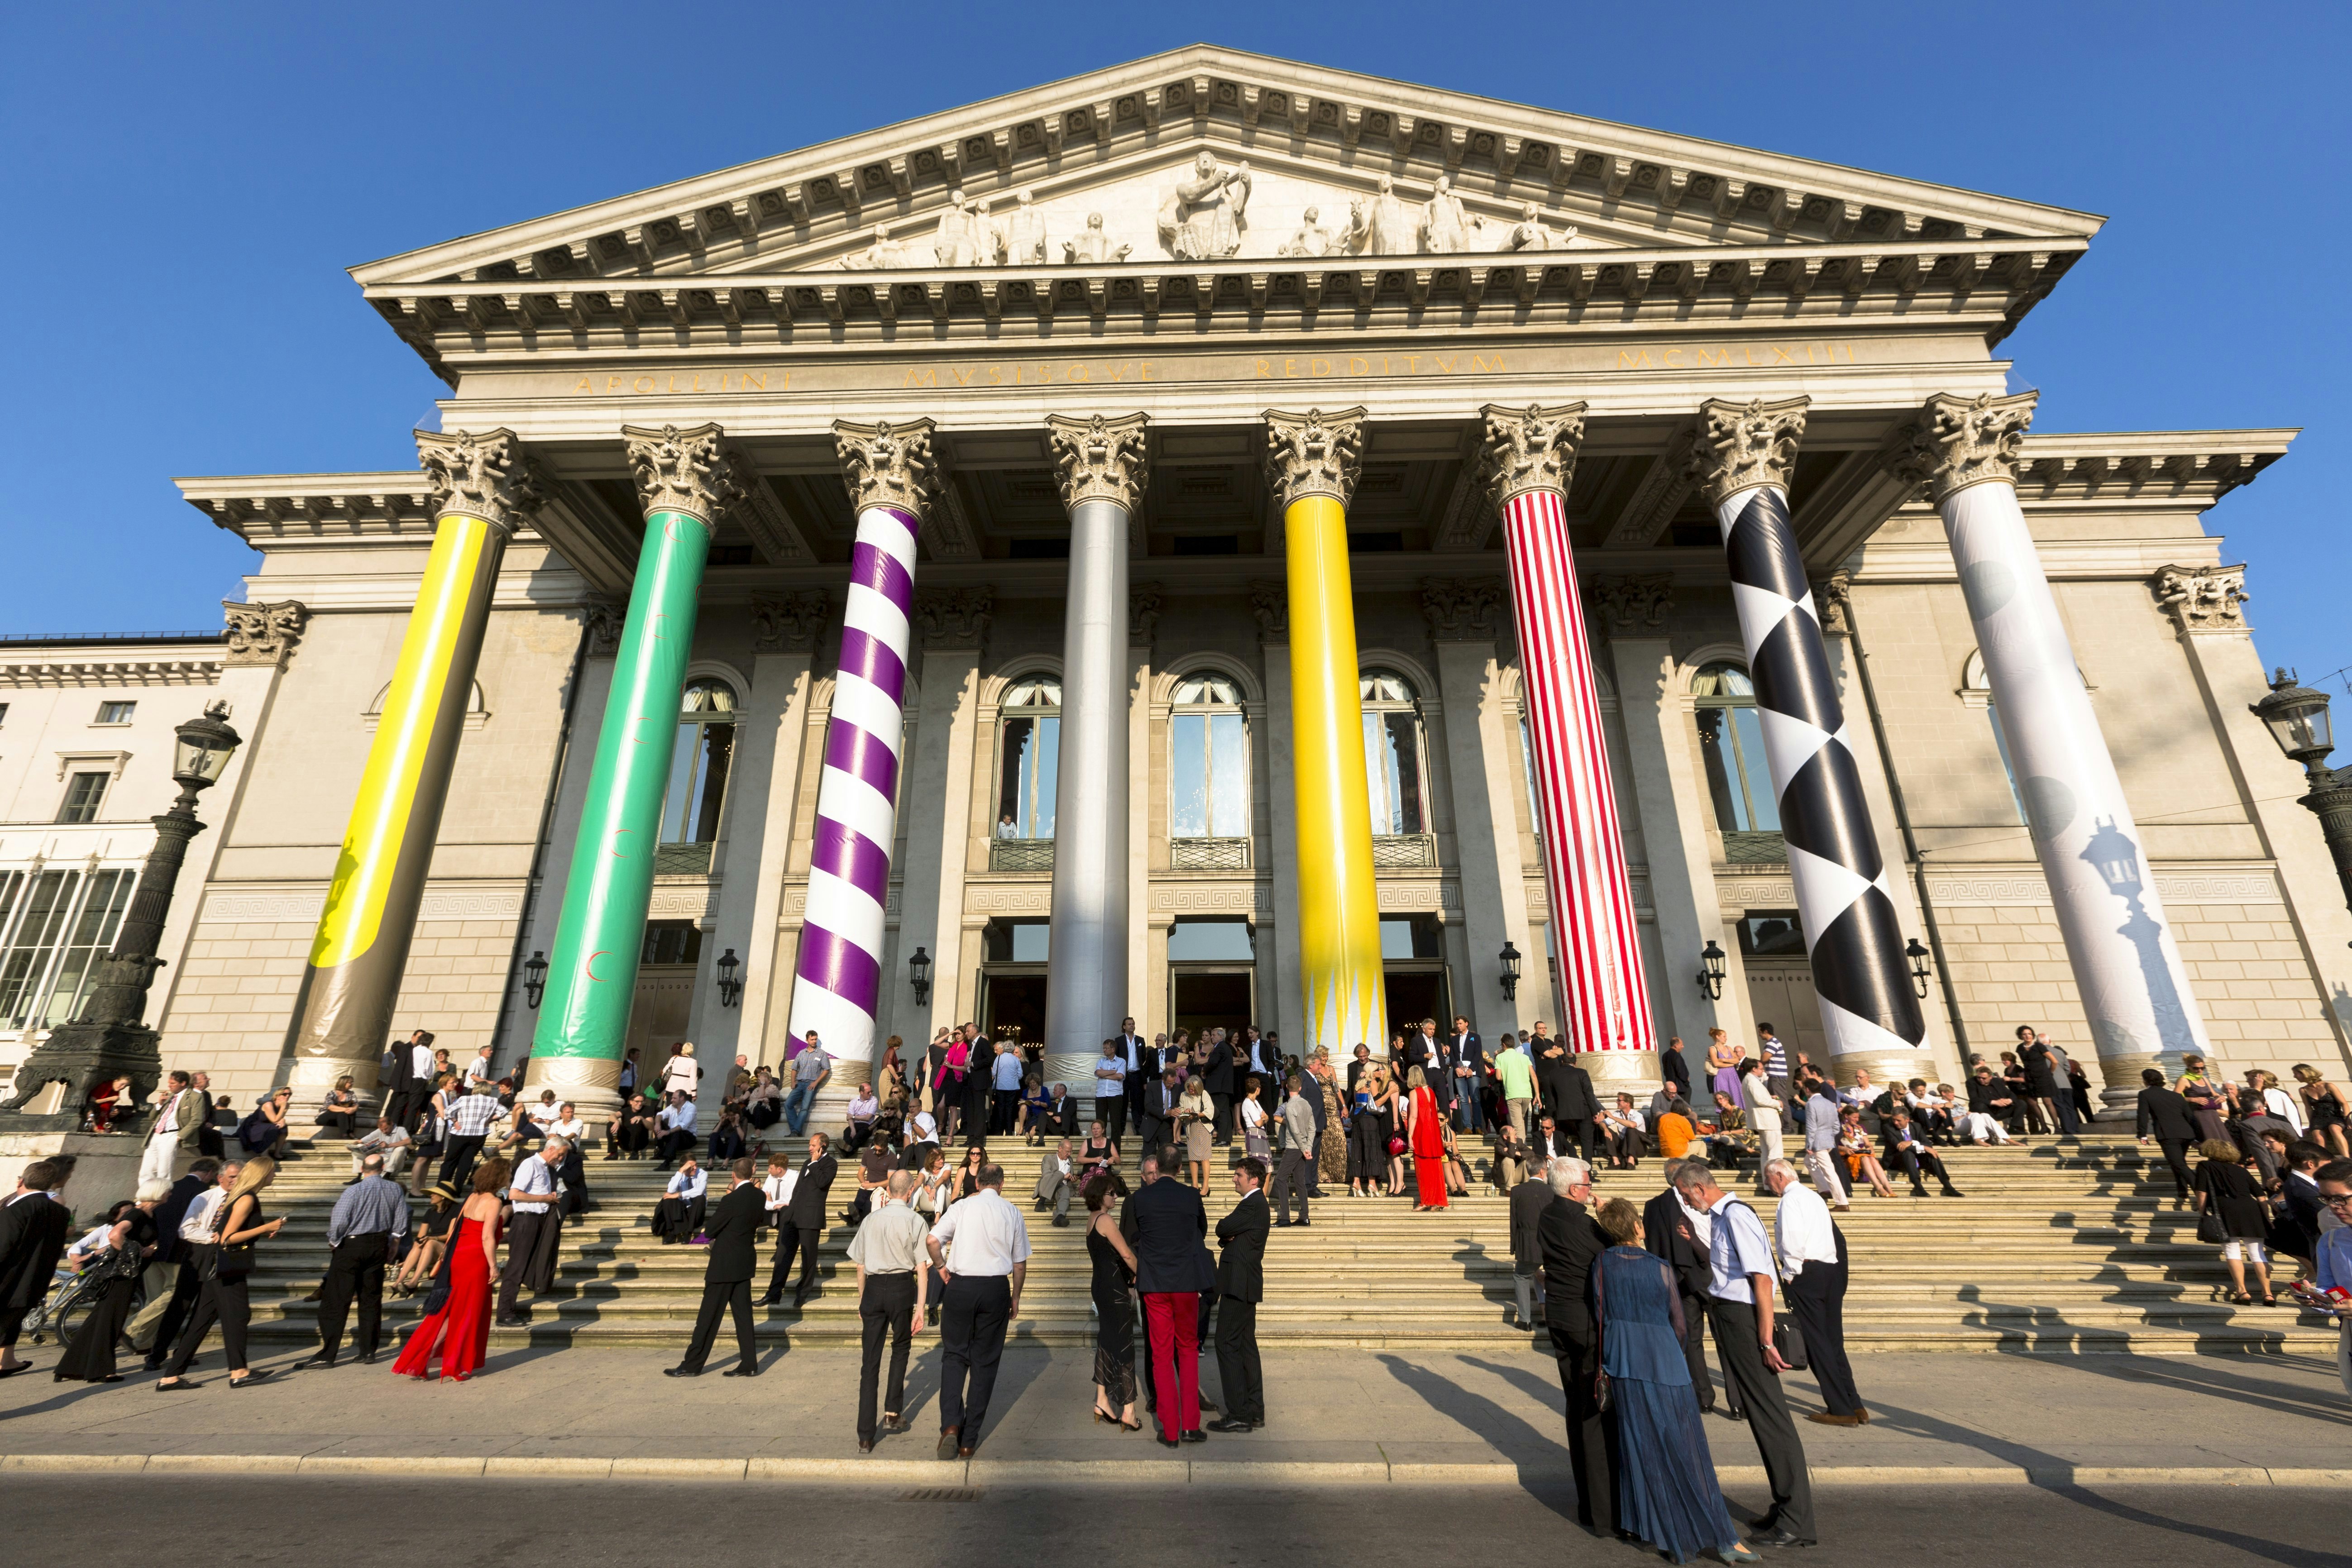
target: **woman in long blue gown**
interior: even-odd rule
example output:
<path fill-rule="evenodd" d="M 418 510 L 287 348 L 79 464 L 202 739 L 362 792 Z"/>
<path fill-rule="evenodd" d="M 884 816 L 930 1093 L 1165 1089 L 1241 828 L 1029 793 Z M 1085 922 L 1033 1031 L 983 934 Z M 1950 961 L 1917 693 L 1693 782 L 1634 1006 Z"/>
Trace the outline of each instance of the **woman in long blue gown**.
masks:
<path fill-rule="evenodd" d="M 1595 1219 L 1613 1244 L 1597 1258 L 1593 1276 L 1601 1332 L 1601 1363 L 1609 1381 L 1607 1402 L 1619 1436 L 1617 1523 L 1621 1530 L 1654 1546 L 1678 1564 L 1710 1551 L 1727 1563 L 1757 1563 L 1728 1515 L 1702 1426 L 1683 1345 L 1682 1310 L 1667 1264 L 1638 1245 L 1641 1215 L 1632 1204 L 1619 1197 L 1602 1205 Z"/>

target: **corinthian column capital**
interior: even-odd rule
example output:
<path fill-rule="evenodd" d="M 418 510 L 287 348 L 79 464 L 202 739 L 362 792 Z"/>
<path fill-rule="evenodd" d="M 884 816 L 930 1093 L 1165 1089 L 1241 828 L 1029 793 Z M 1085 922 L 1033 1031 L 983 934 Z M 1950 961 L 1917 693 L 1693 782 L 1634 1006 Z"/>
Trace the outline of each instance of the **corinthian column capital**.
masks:
<path fill-rule="evenodd" d="M 935 422 L 928 418 L 900 424 L 882 421 L 871 426 L 835 421 L 836 451 L 856 510 L 886 505 L 909 513 L 920 524 L 929 522 L 941 476 L 930 445 Z"/>
<path fill-rule="evenodd" d="M 1302 414 L 1268 410 L 1264 415 L 1270 438 L 1265 473 L 1268 490 L 1283 509 L 1311 494 L 1335 498 L 1344 509 L 1350 502 L 1361 468 L 1363 406 L 1327 415 L 1318 408 Z"/>
<path fill-rule="evenodd" d="M 287 658 L 299 639 L 310 614 L 305 605 L 298 600 L 269 603 L 222 602 L 226 629 L 225 665 L 282 668 Z"/>
<path fill-rule="evenodd" d="M 1746 489 L 1769 486 L 1787 489 L 1803 430 L 1809 398 L 1801 396 L 1768 403 L 1759 399 L 1742 405 L 1726 400 L 1707 400 L 1699 410 L 1696 437 L 1687 465 L 1685 477 L 1699 487 L 1710 508 Z"/>
<path fill-rule="evenodd" d="M 1147 414 L 1140 412 L 1113 419 L 1097 414 L 1084 419 L 1060 416 L 1046 416 L 1048 439 L 1066 507 L 1074 510 L 1085 500 L 1108 500 L 1132 512 L 1139 507 L 1148 478 Z"/>
<path fill-rule="evenodd" d="M 690 515 L 710 529 L 723 511 L 745 497 L 744 477 L 724 448 L 722 428 L 714 423 L 682 430 L 667 426 L 658 428 L 623 426 L 622 433 L 632 474 L 645 513 L 669 511 Z"/>
<path fill-rule="evenodd" d="M 1531 405 L 1522 409 L 1489 404 L 1480 410 L 1485 419 L 1480 476 L 1497 511 L 1514 496 L 1530 489 L 1549 489 L 1566 493 L 1584 429 L 1585 402 L 1550 407 Z"/>
<path fill-rule="evenodd" d="M 1931 500 L 1939 506 L 1949 494 L 1977 483 L 1993 480 L 2013 484 L 2019 453 L 2039 395 L 2031 391 L 2000 398 L 1986 393 L 1970 400 L 1942 394 L 1928 398 L 1916 420 L 1899 428 L 1881 458 L 1888 471 L 1906 482 L 1926 486 Z"/>
<path fill-rule="evenodd" d="M 421 460 L 436 496 L 435 516 L 459 514 L 479 518 L 509 535 L 545 502 L 549 491 L 542 474 L 526 455 L 519 438 L 509 430 L 502 428 L 486 432 L 415 432 Z"/>

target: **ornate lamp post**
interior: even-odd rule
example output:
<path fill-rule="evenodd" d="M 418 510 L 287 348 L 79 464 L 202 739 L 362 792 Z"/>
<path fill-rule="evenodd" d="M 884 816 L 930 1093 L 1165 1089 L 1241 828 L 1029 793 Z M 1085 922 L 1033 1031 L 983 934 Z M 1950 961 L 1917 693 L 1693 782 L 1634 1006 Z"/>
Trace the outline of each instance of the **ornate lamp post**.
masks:
<path fill-rule="evenodd" d="M 152 818 L 157 833 L 111 952 L 97 963 L 79 1016 L 56 1029 L 19 1067 L 7 1101 L 0 1106 L 0 1128 L 16 1131 L 72 1131 L 82 1128 L 92 1091 L 100 1082 L 126 1074 L 131 1079 L 131 1105 L 142 1107 L 162 1077 L 158 1034 L 142 1022 L 153 973 L 164 963 L 156 954 L 187 845 L 205 826 L 194 815 L 197 795 L 220 779 L 242 738 L 226 721 L 226 705 L 217 702 L 177 727 L 173 776 L 182 792 L 168 813 Z M 48 1084 L 62 1082 L 65 1089 L 53 1110 L 37 1113 L 26 1110 Z"/>
<path fill-rule="evenodd" d="M 1507 1001 L 1515 999 L 1517 985 L 1520 977 L 1522 956 L 1516 948 L 1515 944 L 1507 939 L 1498 957 L 1500 968 L 1500 981 Z"/>
<path fill-rule="evenodd" d="M 2310 791 L 2298 802 L 2316 816 L 2347 900 L 2352 905 L 2352 767 L 2329 767 L 2325 760 L 2333 749 L 2328 694 L 2300 686 L 2293 673 L 2282 668 L 2274 672 L 2269 695 L 2252 707 L 2285 756 L 2304 765 Z"/>

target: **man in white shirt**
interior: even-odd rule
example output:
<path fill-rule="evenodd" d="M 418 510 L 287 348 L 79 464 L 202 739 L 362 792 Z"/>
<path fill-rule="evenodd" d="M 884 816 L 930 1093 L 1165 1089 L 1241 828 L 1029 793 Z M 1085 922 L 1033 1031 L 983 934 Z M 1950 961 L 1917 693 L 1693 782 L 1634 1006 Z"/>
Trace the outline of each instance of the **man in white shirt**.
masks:
<path fill-rule="evenodd" d="M 189 1148 L 193 1151 L 194 1131 L 202 1120 L 201 1107 L 206 1097 L 192 1087 L 188 1072 L 176 1070 L 168 1075 L 166 1093 L 159 1105 L 142 1151 L 138 1184 L 160 1183 L 169 1185 L 175 1178 L 184 1132 Z"/>
<path fill-rule="evenodd" d="M 795 1136 L 804 1133 L 818 1090 L 830 1075 L 832 1059 L 822 1046 L 816 1030 L 808 1030 L 803 1048 L 792 1056 L 791 1063 L 796 1078 L 786 1100 L 784 1116 L 791 1131 Z"/>
<path fill-rule="evenodd" d="M 1685 1205 L 1710 1215 L 1710 1317 L 1726 1380 L 1737 1406 L 1744 1410 L 1766 1472 L 1773 1504 L 1749 1541 L 1784 1546 L 1813 1543 L 1817 1540 L 1807 1464 L 1778 1373 L 1789 1369 L 1772 1343 L 1773 1300 L 1778 1268 L 1759 1218 L 1749 1205 L 1723 1191 L 1704 1162 L 1692 1161 L 1675 1172 L 1674 1185 Z"/>
<path fill-rule="evenodd" d="M 989 1131 L 992 1135 L 1004 1136 L 1013 1133 L 1016 1123 L 1025 1064 L 1017 1044 L 1009 1039 L 999 1040 L 990 1069 L 992 1093 Z"/>
<path fill-rule="evenodd" d="M 1095 1119 L 1103 1124 L 1109 1142 L 1116 1146 L 1121 1141 L 1129 1105 L 1126 1087 L 1127 1065 L 1117 1041 L 1105 1041 L 1100 1058 L 1093 1066 L 1095 1084 Z"/>
<path fill-rule="evenodd" d="M 666 1245 L 679 1245 L 689 1241 L 700 1228 L 704 1217 L 708 1178 L 698 1168 L 696 1158 L 689 1151 L 679 1170 L 671 1176 L 655 1216 L 653 1228 Z"/>
<path fill-rule="evenodd" d="M 1861 1405 L 1843 1342 L 1843 1306 L 1848 1284 L 1846 1251 L 1842 1235 L 1822 1196 L 1800 1184 L 1794 1167 L 1782 1159 L 1767 1163 L 1767 1184 L 1779 1201 L 1774 1221 L 1774 1236 L 1790 1309 L 1803 1339 L 1805 1352 L 1827 1409 L 1808 1417 L 1816 1424 L 1854 1426 L 1868 1422 L 1870 1413 Z"/>
<path fill-rule="evenodd" d="M 1841 1110 L 1832 1082 L 1825 1079 L 1819 1080 L 1804 1102 L 1803 1112 L 1805 1164 L 1824 1200 L 1843 1211 L 1851 1206 L 1837 1164 Z"/>
<path fill-rule="evenodd" d="M 908 1202 L 917 1182 L 914 1172 L 892 1171 L 879 1203 L 863 1221 L 848 1249 L 856 1273 L 862 1332 L 862 1354 L 857 1427 L 859 1452 L 871 1452 L 878 1432 L 895 1435 L 908 1430 L 901 1414 L 911 1336 L 924 1329 L 924 1300 L 929 1267 L 928 1228 Z M 880 1403 L 881 1424 L 877 1430 L 877 1411 L 881 1354 L 886 1333 L 891 1341 L 891 1361 L 887 1396 Z"/>
<path fill-rule="evenodd" d="M 694 1103 L 673 1090 L 656 1119 L 658 1128 L 656 1159 L 664 1167 L 696 1143 L 697 1111 Z"/>
<path fill-rule="evenodd" d="M 509 1256 L 501 1279 L 496 1321 L 501 1327 L 527 1327 L 527 1315 L 517 1312 L 516 1296 L 525 1284 L 536 1294 L 544 1293 L 553 1284 L 554 1264 L 562 1226 L 558 1175 L 569 1149 L 563 1139 L 550 1136 L 537 1152 L 523 1160 L 515 1171 L 508 1194 L 513 1212 L 508 1236 Z"/>
<path fill-rule="evenodd" d="M 362 1173 L 364 1160 L 369 1153 L 381 1153 L 384 1156 L 383 1173 L 386 1177 L 396 1180 L 410 1152 L 412 1141 L 406 1130 L 395 1125 L 389 1116 L 379 1116 L 374 1130 L 354 1142 L 350 1148 L 352 1178 L 356 1180 Z"/>
<path fill-rule="evenodd" d="M 929 1231 L 929 1256 L 947 1281 L 941 1317 L 942 1372 L 940 1396 L 942 1427 L 937 1456 L 941 1459 L 970 1458 L 978 1445 L 1009 1324 L 1017 1318 L 1031 1248 L 1024 1216 L 1002 1196 L 1003 1168 L 992 1161 L 979 1172 L 979 1191 L 953 1205 Z"/>
<path fill-rule="evenodd" d="M 465 1076 L 465 1083 L 469 1089 L 476 1084 L 496 1085 L 497 1076 L 492 1067 L 492 1047 L 486 1045 L 479 1048 L 474 1059 L 468 1064 Z"/>

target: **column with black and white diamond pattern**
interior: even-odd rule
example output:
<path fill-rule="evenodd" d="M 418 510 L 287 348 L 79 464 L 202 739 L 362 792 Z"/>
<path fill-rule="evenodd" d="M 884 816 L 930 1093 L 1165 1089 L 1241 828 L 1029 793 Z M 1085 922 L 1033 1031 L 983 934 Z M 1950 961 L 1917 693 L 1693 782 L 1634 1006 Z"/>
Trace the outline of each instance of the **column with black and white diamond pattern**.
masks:
<path fill-rule="evenodd" d="M 1770 403 L 1708 401 L 1701 408 L 1692 472 L 1719 520 L 1809 957 L 1836 1078 L 1849 1083 L 1859 1068 L 1899 1083 L 1925 1067 L 1925 1024 L 1903 955 L 1904 945 L 1881 854 L 1846 734 L 1845 720 L 1790 515 L 1787 490 L 1809 400 L 1801 397 Z"/>

